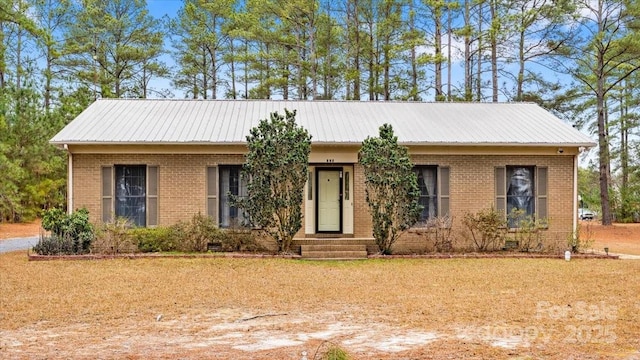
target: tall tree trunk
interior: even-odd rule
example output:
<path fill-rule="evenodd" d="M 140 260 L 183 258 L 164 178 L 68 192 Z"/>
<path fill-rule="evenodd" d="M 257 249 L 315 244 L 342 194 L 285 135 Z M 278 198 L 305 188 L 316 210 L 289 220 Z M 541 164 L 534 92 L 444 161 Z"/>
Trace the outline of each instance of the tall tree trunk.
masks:
<path fill-rule="evenodd" d="M 491 39 L 490 37 L 491 45 L 491 60 L 492 82 L 492 102 L 498 102 L 498 78 L 497 55 L 497 35 L 499 31 L 499 22 L 500 20 L 497 15 L 497 0 L 490 0 L 491 30 L 490 28 Z"/>
<path fill-rule="evenodd" d="M 482 101 L 482 75 L 481 77 L 482 70 L 483 36 L 483 1 L 481 0 L 478 4 L 478 33 L 477 58 L 476 91 L 476 101 Z"/>
<path fill-rule="evenodd" d="M 217 99 L 217 85 L 218 81 L 217 76 L 217 72 L 216 65 L 217 67 L 216 56 L 216 52 L 215 48 L 212 48 L 211 51 L 211 88 L 212 94 L 211 98 L 213 99 Z"/>
<path fill-rule="evenodd" d="M 411 68 L 410 75 L 411 86 L 410 88 L 409 99 L 415 101 L 419 101 L 418 78 L 417 61 L 417 57 L 416 46 L 414 42 L 410 49 L 410 64 Z M 410 4 L 409 13 L 410 14 L 409 21 L 409 30 L 411 34 L 414 34 L 416 30 L 415 21 L 414 5 L 414 1 L 410 1 L 409 4 Z"/>
<path fill-rule="evenodd" d="M 354 67 L 355 75 L 353 89 L 353 100 L 360 100 L 360 43 L 360 37 L 359 39 L 360 31 L 360 25 L 358 7 L 359 7 L 358 0 L 354 0 L 354 17 L 353 17 L 355 32 L 355 50 Z"/>
<path fill-rule="evenodd" d="M 332 78 L 329 73 L 330 73 L 332 64 L 332 41 L 330 40 L 331 36 L 332 27 L 330 13 L 331 13 L 330 4 L 330 0 L 327 0 L 327 18 L 330 20 L 327 20 L 327 26 L 326 59 L 324 63 L 323 80 L 324 78 L 324 92 L 323 99 L 328 100 L 333 98 L 332 93 L 333 89 L 331 84 Z M 348 85 L 347 90 L 348 92 Z"/>
<path fill-rule="evenodd" d="M 231 84 L 231 96 L 233 100 L 237 99 L 236 86 L 235 62 L 235 56 L 236 56 L 234 48 L 234 42 L 232 38 L 230 38 L 229 41 L 229 48 L 230 52 L 229 63 L 230 68 Z"/>
<path fill-rule="evenodd" d="M 612 220 L 609 195 L 610 179 L 610 154 L 608 134 L 608 127 L 606 123 L 605 106 L 605 58 L 604 49 L 599 48 L 597 52 L 596 61 L 597 76 L 596 89 L 596 105 L 598 132 L 600 183 L 600 195 L 602 211 L 602 225 L 612 225 Z M 604 33 L 603 0 L 598 0 L 598 6 L 597 20 L 598 28 L 598 34 Z"/>
<path fill-rule="evenodd" d="M 630 126 L 628 116 L 628 103 L 630 94 L 628 92 L 628 81 L 626 81 L 621 92 L 620 107 L 620 156 L 621 178 L 621 189 L 620 187 L 621 202 L 620 206 L 624 217 L 631 215 L 628 212 L 627 200 L 629 196 L 629 146 L 628 139 Z"/>
<path fill-rule="evenodd" d="M 318 96 L 318 63 L 315 50 L 314 50 L 311 58 L 312 60 L 311 70 L 312 84 L 312 100 L 316 100 Z"/>
<path fill-rule="evenodd" d="M 0 21 L 0 89 L 5 89 L 5 82 L 6 62 L 6 47 L 4 42 L 5 38 L 4 25 L 2 21 Z"/>
<path fill-rule="evenodd" d="M 208 89 L 209 91 L 208 82 L 209 76 L 208 72 L 207 57 L 207 51 L 205 46 L 203 44 L 202 49 L 202 64 L 201 62 L 202 72 L 203 78 L 202 93 L 204 99 L 208 99 Z"/>
<path fill-rule="evenodd" d="M 383 74 L 383 100 L 388 101 L 391 99 L 390 89 L 390 85 L 391 51 L 391 37 L 392 29 L 385 29 L 382 47 L 382 50 L 384 58 L 382 65 Z M 387 20 L 391 18 L 393 9 L 391 4 L 387 4 L 385 7 L 385 11 L 384 15 Z"/>
<path fill-rule="evenodd" d="M 390 45 L 385 46 L 384 54 L 385 58 L 383 65 L 383 84 L 384 100 L 387 101 L 391 100 L 390 87 L 390 51 L 389 49 Z"/>
<path fill-rule="evenodd" d="M 0 23 L 0 89 L 4 89 L 4 74 L 7 70 L 7 64 L 5 58 L 7 48 L 4 43 L 4 25 L 1 20 Z"/>
<path fill-rule="evenodd" d="M 377 94 L 375 87 L 377 80 L 377 76 L 376 71 L 374 68 L 375 59 L 374 40 L 374 33 L 373 35 L 374 28 L 373 19 L 370 19 L 369 24 L 369 50 L 368 69 L 369 75 L 368 84 L 369 100 L 371 101 L 376 100 Z"/>
<path fill-rule="evenodd" d="M 147 98 L 147 86 L 148 82 L 147 77 L 147 66 L 146 62 L 143 66 L 142 85 L 141 83 L 142 87 L 143 94 L 142 98 L 145 99 Z"/>
<path fill-rule="evenodd" d="M 45 56 L 46 56 L 45 78 L 44 93 L 44 106 L 46 113 L 50 112 L 51 103 L 52 81 L 53 72 L 52 69 L 52 53 L 51 46 L 47 44 L 46 52 Z"/>
<path fill-rule="evenodd" d="M 249 98 L 249 71 L 248 64 L 249 42 L 250 41 L 246 40 L 244 42 L 245 46 L 244 53 L 244 64 L 243 68 L 244 76 L 244 98 L 247 99 Z"/>
<path fill-rule="evenodd" d="M 451 85 L 452 79 L 452 51 L 451 53 L 452 45 L 452 9 L 447 5 L 447 37 L 448 35 L 447 56 L 447 101 L 452 101 Z"/>
<path fill-rule="evenodd" d="M 597 102 L 598 134 L 599 156 L 600 184 L 600 196 L 602 208 L 602 225 L 611 225 L 612 223 L 609 194 L 610 166 L 610 156 L 609 143 L 607 133 L 607 128 L 605 122 L 604 90 L 604 78 L 599 78 L 597 81 Z M 601 57 L 598 56 L 598 62 L 602 61 Z"/>
<path fill-rule="evenodd" d="M 464 41 L 465 73 L 465 93 L 464 91 L 465 100 L 470 101 L 472 100 L 472 67 L 471 44 L 471 35 L 470 12 L 470 0 L 464 0 L 464 25 L 465 29 L 464 34 Z"/>
<path fill-rule="evenodd" d="M 217 99 L 218 71 L 217 67 L 218 65 L 216 57 L 217 55 L 216 50 L 216 46 L 210 46 L 211 68 L 211 79 L 212 99 Z M 217 17 L 213 15 L 213 29 L 217 29 Z"/>
<path fill-rule="evenodd" d="M 525 41 L 525 33 L 522 28 L 519 32 L 518 51 L 518 72 L 516 86 L 516 101 L 523 101 L 523 88 L 525 65 L 524 53 Z"/>
<path fill-rule="evenodd" d="M 318 91 L 318 82 L 317 75 L 318 63 L 317 56 L 316 41 L 317 23 L 315 22 L 316 18 L 314 12 L 311 16 L 309 27 L 309 44 L 310 56 L 309 54 L 311 64 L 310 68 L 311 72 L 311 92 L 312 100 L 316 100 Z"/>
<path fill-rule="evenodd" d="M 434 17 L 435 35 L 434 33 L 435 41 L 435 50 L 434 48 L 435 56 L 435 101 L 443 101 L 442 84 L 442 22 L 441 18 L 442 12 L 442 5 L 439 4 L 434 6 Z"/>
<path fill-rule="evenodd" d="M 198 86 L 198 76 L 195 72 L 192 76 L 192 98 L 194 99 L 198 99 L 198 95 L 199 91 Z"/>
<path fill-rule="evenodd" d="M 283 55 L 281 71 L 282 73 L 282 90 L 283 96 L 284 101 L 289 99 L 289 86 L 288 66 L 289 66 L 287 62 L 289 49 L 285 46 L 283 50 Z M 298 70 L 298 80 L 297 78 L 298 86 L 298 99 L 302 98 L 303 94 L 303 90 L 301 82 L 302 72 L 301 60 L 299 59 L 297 64 Z"/>
<path fill-rule="evenodd" d="M 22 59 L 21 55 L 22 49 L 22 32 L 23 30 L 18 27 L 17 33 L 16 54 L 16 90 L 19 95 L 21 88 L 22 63 Z M 21 99 L 17 102 L 21 103 Z"/>

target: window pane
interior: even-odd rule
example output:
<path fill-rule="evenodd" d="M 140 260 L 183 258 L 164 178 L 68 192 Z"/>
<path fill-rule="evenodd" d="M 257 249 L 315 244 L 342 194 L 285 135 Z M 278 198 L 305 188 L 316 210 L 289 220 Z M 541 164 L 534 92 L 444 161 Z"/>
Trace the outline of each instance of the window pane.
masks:
<path fill-rule="evenodd" d="M 240 197 L 241 198 L 245 197 L 247 193 L 247 181 L 241 177 L 241 166 L 237 166 L 220 166 L 219 168 L 220 182 L 220 191 L 219 212 L 220 216 L 219 225 L 221 227 L 226 227 L 244 225 L 246 220 L 243 210 L 231 205 L 231 195 Z"/>
<path fill-rule="evenodd" d="M 115 192 L 116 196 L 115 203 L 115 212 L 116 216 L 127 218 L 136 226 L 146 226 L 146 166 L 116 166 L 116 185 Z"/>
<path fill-rule="evenodd" d="M 509 223 L 509 227 L 518 227 L 518 223 L 525 218 L 532 218 L 535 210 L 534 191 L 534 168 L 530 166 L 510 166 L 506 168 L 507 190 L 507 215 Z"/>
<path fill-rule="evenodd" d="M 345 180 L 345 200 L 349 200 L 350 194 L 350 172 L 346 172 L 344 182 Z"/>
<path fill-rule="evenodd" d="M 313 175 L 312 171 L 309 171 L 308 173 L 308 177 L 307 182 L 308 186 L 307 190 L 308 200 L 312 200 L 313 199 L 312 195 L 313 191 Z"/>
<path fill-rule="evenodd" d="M 437 166 L 417 166 L 413 168 L 417 177 L 420 194 L 419 203 L 423 208 L 419 221 L 427 221 L 427 220 L 438 216 L 438 205 L 437 172 Z"/>

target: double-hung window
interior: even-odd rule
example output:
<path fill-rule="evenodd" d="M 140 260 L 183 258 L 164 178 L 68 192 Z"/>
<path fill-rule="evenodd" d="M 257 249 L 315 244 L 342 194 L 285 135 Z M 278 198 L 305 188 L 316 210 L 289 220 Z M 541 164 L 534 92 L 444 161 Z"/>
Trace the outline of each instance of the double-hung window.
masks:
<path fill-rule="evenodd" d="M 420 166 L 414 168 L 414 172 L 416 173 L 418 185 L 420 192 L 419 204 L 422 206 L 422 210 L 419 221 L 423 222 L 438 215 L 438 200 L 437 193 L 438 189 L 437 182 L 437 167 L 433 166 Z"/>
<path fill-rule="evenodd" d="M 110 222 L 114 216 L 128 219 L 133 225 L 142 227 L 149 226 L 154 226 L 158 224 L 158 167 L 143 165 L 116 165 L 102 167 L 101 173 L 102 181 L 102 222 Z"/>
<path fill-rule="evenodd" d="M 425 224 L 430 220 L 439 217 L 449 215 L 449 168 L 430 165 L 417 165 L 413 170 L 416 175 L 420 192 L 419 203 L 422 207 L 422 211 L 418 223 Z"/>
<path fill-rule="evenodd" d="M 245 225 L 247 219 L 243 210 L 233 205 L 232 196 L 241 198 L 247 196 L 247 182 L 241 175 L 242 165 L 222 165 L 220 166 L 207 168 L 207 214 L 218 221 L 218 226 L 224 228 L 239 225 Z"/>
<path fill-rule="evenodd" d="M 543 220 L 547 218 L 547 168 L 527 165 L 510 165 L 503 167 L 496 167 L 495 171 L 496 189 L 496 206 L 497 210 L 503 212 L 508 222 L 509 228 L 515 228 L 519 227 L 519 222 L 525 219 L 538 220 Z"/>

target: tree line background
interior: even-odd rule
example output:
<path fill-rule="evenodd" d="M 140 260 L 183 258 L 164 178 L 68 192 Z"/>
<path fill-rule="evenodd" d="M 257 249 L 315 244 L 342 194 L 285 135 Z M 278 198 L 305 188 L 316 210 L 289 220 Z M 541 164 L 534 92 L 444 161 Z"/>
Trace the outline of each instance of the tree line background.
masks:
<path fill-rule="evenodd" d="M 580 173 L 580 191 L 583 201 L 592 208 L 600 207 L 603 224 L 615 219 L 629 221 L 640 215 L 639 135 L 640 77 L 640 0 L 185 0 L 177 13 L 154 19 L 145 0 L 0 0 L 0 197 L 0 221 L 17 221 L 37 216 L 41 209 L 65 205 L 66 153 L 47 144 L 49 139 L 97 98 L 146 98 L 181 97 L 199 99 L 333 99 L 383 101 L 533 101 L 598 139 L 597 155 Z M 169 88 L 156 85 L 160 80 L 170 84 Z"/>

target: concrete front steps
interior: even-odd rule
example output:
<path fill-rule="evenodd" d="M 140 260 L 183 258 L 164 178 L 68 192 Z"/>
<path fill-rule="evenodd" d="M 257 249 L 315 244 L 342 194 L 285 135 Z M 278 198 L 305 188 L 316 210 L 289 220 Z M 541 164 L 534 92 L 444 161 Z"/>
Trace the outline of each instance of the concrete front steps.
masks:
<path fill-rule="evenodd" d="M 313 245 L 300 245 L 300 250 L 301 258 L 306 259 L 346 260 L 367 259 L 368 252 L 367 251 L 367 246 L 363 244 L 357 245 L 331 244 L 315 244 Z"/>

